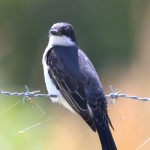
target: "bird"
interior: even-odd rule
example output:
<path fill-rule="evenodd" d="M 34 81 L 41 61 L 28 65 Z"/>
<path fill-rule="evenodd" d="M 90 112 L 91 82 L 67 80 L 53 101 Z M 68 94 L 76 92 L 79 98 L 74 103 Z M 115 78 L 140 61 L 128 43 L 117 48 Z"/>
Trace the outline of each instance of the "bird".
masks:
<path fill-rule="evenodd" d="M 109 118 L 107 108 L 107 101 L 104 92 L 103 88 L 98 75 L 92 63 L 86 54 L 80 48 L 77 43 L 75 31 L 73 26 L 66 22 L 60 22 L 53 24 L 49 31 L 48 38 L 49 36 L 49 41 L 43 55 L 42 61 L 44 73 L 45 82 L 47 90 L 49 95 L 55 95 L 58 97 L 51 97 L 52 102 L 61 104 L 75 114 L 79 114 L 92 130 L 95 132 L 97 131 L 100 139 L 102 150 L 117 150 L 115 142 L 111 133 L 110 128 L 111 126 L 113 130 L 113 127 L 111 121 Z"/>

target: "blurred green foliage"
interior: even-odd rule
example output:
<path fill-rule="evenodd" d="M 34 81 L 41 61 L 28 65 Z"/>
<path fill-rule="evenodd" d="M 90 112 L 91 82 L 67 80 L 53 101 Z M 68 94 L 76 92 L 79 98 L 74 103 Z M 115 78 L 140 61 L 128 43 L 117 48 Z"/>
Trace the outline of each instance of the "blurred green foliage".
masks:
<path fill-rule="evenodd" d="M 32 128 L 35 124 L 39 123 L 46 119 L 47 117 L 43 114 L 31 103 L 26 103 L 23 105 L 21 105 L 21 98 L 15 97 L 11 97 L 1 96 L 0 99 L 0 110 L 0 122 L 1 126 L 0 131 L 0 149 L 5 150 L 15 150 L 19 149 L 24 150 L 30 149 L 28 150 L 40 150 L 45 149 L 46 141 L 46 135 L 49 130 L 51 134 L 49 136 L 53 135 L 53 133 L 52 129 L 54 128 L 52 123 L 51 120 L 40 125 L 36 126 Z M 45 109 L 46 112 L 46 100 L 42 102 L 36 103 Z M 47 129 L 51 126 L 51 130 Z M 20 132 L 24 130 L 25 130 L 22 134 Z M 14 107 L 12 106 L 15 105 Z"/>
<path fill-rule="evenodd" d="M 5 70 L 9 75 L 8 77 L 16 83 L 21 85 L 25 83 L 30 83 L 31 75 L 34 79 L 34 82 L 41 82 L 37 76 L 37 74 L 42 78 L 41 72 L 42 72 L 41 60 L 42 54 L 47 44 L 48 38 L 48 31 L 50 27 L 53 23 L 63 21 L 70 22 L 76 28 L 78 42 L 81 48 L 86 50 L 89 56 L 92 60 L 96 67 L 103 67 L 107 61 L 107 63 L 112 61 L 115 63 L 124 63 L 129 61 L 132 53 L 133 34 L 132 29 L 132 24 L 130 16 L 130 1 L 126 0 L 102 1 L 104 0 L 88 1 L 84 0 L 82 1 L 78 0 L 74 1 L 66 0 L 44 0 L 46 1 L 24 0 L 19 1 L 17 0 L 10 1 L 8 0 L 1 0 L 0 5 L 0 11 L 1 9 L 0 18 L 1 18 L 0 25 L 0 38 L 2 46 L 0 50 L 2 54 L 7 50 L 7 55 L 0 60 L 1 64 L 6 67 L 9 71 Z M 33 74 L 33 70 L 35 71 Z"/>

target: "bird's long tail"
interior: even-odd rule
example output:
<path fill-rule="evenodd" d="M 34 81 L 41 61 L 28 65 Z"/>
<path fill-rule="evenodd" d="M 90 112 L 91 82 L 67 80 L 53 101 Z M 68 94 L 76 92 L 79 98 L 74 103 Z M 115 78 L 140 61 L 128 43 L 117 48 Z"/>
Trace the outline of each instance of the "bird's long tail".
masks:
<path fill-rule="evenodd" d="M 102 146 L 102 150 L 117 150 L 117 147 L 116 146 L 110 130 L 109 125 L 107 127 L 106 125 L 104 129 L 102 125 L 101 126 L 98 120 L 95 120 L 95 123 L 97 130 L 100 140 Z"/>

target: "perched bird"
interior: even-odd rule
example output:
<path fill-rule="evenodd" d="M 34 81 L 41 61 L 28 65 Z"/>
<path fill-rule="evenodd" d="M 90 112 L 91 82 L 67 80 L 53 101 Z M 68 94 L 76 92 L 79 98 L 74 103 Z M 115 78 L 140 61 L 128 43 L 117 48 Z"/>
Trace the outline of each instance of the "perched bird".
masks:
<path fill-rule="evenodd" d="M 104 94 L 102 86 L 97 73 L 94 67 L 91 62 L 87 56 L 79 47 L 77 43 L 74 29 L 72 25 L 68 23 L 62 22 L 61 23 L 57 23 L 52 26 L 49 32 L 49 42 L 47 47 L 44 52 L 42 62 L 43 64 L 45 81 L 48 92 L 51 95 L 57 95 L 57 98 L 52 98 L 52 102 L 57 102 L 63 105 L 67 108 L 72 112 L 79 114 L 90 127 L 93 131 L 97 131 L 102 145 L 102 150 L 117 150 L 116 146 L 111 133 L 109 125 L 113 128 L 107 112 L 107 103 L 106 98 Z"/>

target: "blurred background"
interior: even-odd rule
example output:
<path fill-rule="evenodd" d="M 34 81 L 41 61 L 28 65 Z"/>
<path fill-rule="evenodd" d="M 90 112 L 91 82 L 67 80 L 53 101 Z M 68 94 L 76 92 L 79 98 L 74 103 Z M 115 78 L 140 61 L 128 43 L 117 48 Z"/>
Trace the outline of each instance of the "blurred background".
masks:
<path fill-rule="evenodd" d="M 42 1 L 38 0 L 0 0 L 0 90 L 7 91 L 16 91 L 20 92 L 25 91 L 24 85 L 27 84 L 31 90 L 41 90 L 42 93 L 47 93 L 45 86 L 41 61 L 44 50 L 48 42 L 48 32 L 53 23 L 63 21 L 71 23 L 75 27 L 78 43 L 87 54 L 92 61 L 100 75 L 103 86 L 106 93 L 110 93 L 110 85 L 123 93 L 145 97 L 150 97 L 150 18 L 150 0 L 115 0 L 111 1 L 95 0 L 96 1 L 78 0 L 73 1 L 67 0 L 46 0 Z M 101 146 L 99 142 L 98 135 L 91 130 L 78 115 L 74 115 L 59 105 L 52 104 L 48 98 L 33 99 L 22 105 L 22 97 L 9 97 L 0 95 L 0 149 L 3 150 L 84 150 L 100 150 Z M 114 105 L 109 105 L 108 111 L 114 127 L 113 135 L 119 150 L 135 150 L 146 141 L 150 138 L 150 102 L 137 101 L 129 99 L 118 99 Z M 140 150 L 146 150 L 150 149 L 150 142 L 147 142 Z"/>

